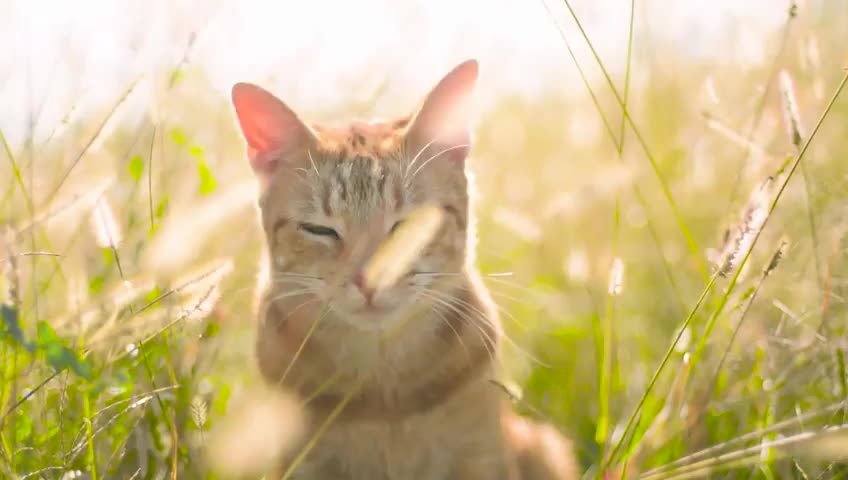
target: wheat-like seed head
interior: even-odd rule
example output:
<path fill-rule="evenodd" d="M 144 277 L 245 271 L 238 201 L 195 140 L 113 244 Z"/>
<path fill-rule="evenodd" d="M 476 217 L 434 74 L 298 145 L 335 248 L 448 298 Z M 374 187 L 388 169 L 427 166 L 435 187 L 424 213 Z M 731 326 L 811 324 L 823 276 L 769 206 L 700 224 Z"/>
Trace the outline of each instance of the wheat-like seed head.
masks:
<path fill-rule="evenodd" d="M 791 245 L 789 239 L 785 236 L 781 238 L 778 246 L 765 269 L 763 275 L 766 276 L 772 273 L 777 267 L 782 259 L 785 255 Z"/>
<path fill-rule="evenodd" d="M 382 243 L 363 269 L 364 284 L 378 292 L 393 285 L 408 269 L 426 247 L 438 231 L 443 220 L 444 214 L 441 208 L 433 206 L 423 206 L 414 210 L 392 235 Z"/>
<path fill-rule="evenodd" d="M 791 144 L 798 148 L 801 146 L 803 139 L 803 131 L 793 83 L 791 76 L 786 70 L 782 70 L 779 76 L 784 120 L 789 138 Z"/>
<path fill-rule="evenodd" d="M 775 183 L 773 177 L 768 177 L 761 186 L 754 190 L 745 206 L 739 222 L 727 235 L 717 267 L 720 275 L 726 276 L 739 264 L 740 258 L 745 256 L 750 248 L 752 243 L 765 223 L 771 202 Z"/>
<path fill-rule="evenodd" d="M 608 290 L 609 295 L 616 296 L 620 294 L 623 288 L 624 265 L 622 259 L 616 256 L 613 261 L 610 271 Z"/>
<path fill-rule="evenodd" d="M 226 417 L 218 421 L 210 434 L 207 446 L 208 459 L 213 471 L 228 478 L 240 478 L 244 476 L 257 476 L 277 466 L 283 457 L 299 440 L 303 431 L 304 419 L 301 407 L 297 399 L 280 389 L 264 389 L 246 393 L 244 401 L 232 406 Z"/>
<path fill-rule="evenodd" d="M 206 423 L 208 411 L 206 401 L 202 397 L 195 395 L 191 400 L 190 404 L 192 420 L 199 429 L 203 429 Z"/>
<path fill-rule="evenodd" d="M 105 197 L 101 196 L 96 201 L 94 209 L 92 213 L 92 224 L 97 244 L 101 247 L 110 248 L 115 248 L 121 242 L 122 234 L 115 217 L 114 211 Z"/>

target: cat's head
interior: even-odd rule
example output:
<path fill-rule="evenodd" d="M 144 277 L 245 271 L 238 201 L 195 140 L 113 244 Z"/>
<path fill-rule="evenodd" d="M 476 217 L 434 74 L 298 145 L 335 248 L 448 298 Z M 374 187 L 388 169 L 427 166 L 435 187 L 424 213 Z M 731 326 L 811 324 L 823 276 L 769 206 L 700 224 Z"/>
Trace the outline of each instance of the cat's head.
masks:
<path fill-rule="evenodd" d="M 468 261 L 470 217 L 468 180 L 464 169 L 470 141 L 469 107 L 478 73 L 477 61 L 469 60 L 455 67 L 431 91 L 413 115 L 390 123 L 353 123 L 344 129 L 307 125 L 285 103 L 258 86 L 241 82 L 233 87 L 232 100 L 247 146 L 249 161 L 260 183 L 260 210 L 272 263 L 271 286 L 276 297 L 306 298 L 328 305 L 334 316 L 368 330 L 385 328 L 421 299 L 446 298 L 448 285 L 457 283 L 437 279 L 457 279 Z M 445 215 L 439 231 L 407 273 L 391 287 L 377 292 L 363 281 L 362 269 L 368 258 L 412 209 L 428 204 L 440 207 Z"/>

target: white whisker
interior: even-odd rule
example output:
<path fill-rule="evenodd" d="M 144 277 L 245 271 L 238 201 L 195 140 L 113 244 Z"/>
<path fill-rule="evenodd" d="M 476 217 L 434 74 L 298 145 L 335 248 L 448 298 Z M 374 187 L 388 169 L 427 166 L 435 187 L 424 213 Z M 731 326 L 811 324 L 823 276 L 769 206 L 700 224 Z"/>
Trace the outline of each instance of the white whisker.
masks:
<path fill-rule="evenodd" d="M 408 173 L 409 169 L 415 164 L 423 152 L 433 144 L 437 140 L 434 138 L 420 149 L 409 163 L 406 168 L 404 172 L 404 178 Z"/>
<path fill-rule="evenodd" d="M 292 297 L 295 297 L 301 295 L 313 294 L 319 292 L 315 289 L 311 288 L 305 288 L 286 292 L 274 296 L 268 299 L 269 304 L 277 301 Z"/>
<path fill-rule="evenodd" d="M 440 295 L 444 294 L 435 290 L 425 290 L 430 294 L 429 298 L 436 302 L 436 303 L 449 309 L 459 316 L 460 319 L 471 320 L 470 324 L 480 336 L 492 362 L 496 363 L 499 361 L 496 354 L 496 340 L 478 324 L 478 321 L 485 319 L 485 317 L 476 317 L 473 315 L 466 315 L 471 312 L 466 312 L 459 308 L 459 306 L 450 301 L 456 299 L 450 296 L 446 299 Z"/>
<path fill-rule="evenodd" d="M 437 309 L 433 310 L 433 311 L 438 317 L 441 320 L 447 325 L 454 334 L 458 341 L 465 351 L 470 363 L 471 359 L 470 351 L 466 346 L 458 332 L 448 320 L 444 314 Z M 437 303 L 441 300 L 431 295 L 427 292 L 422 290 L 417 292 L 418 295 L 422 297 L 430 300 Z"/>
<path fill-rule="evenodd" d="M 475 315 L 477 320 L 486 321 L 486 314 L 474 306 L 463 300 L 446 293 L 436 291 L 431 289 L 430 292 L 447 298 L 449 302 L 458 304 L 467 308 Z M 551 366 L 542 361 L 520 346 L 504 332 L 501 332 L 503 338 L 514 348 L 532 362 L 542 367 L 550 368 Z M 505 314 L 514 322 L 520 326 L 522 325 L 513 315 L 498 305 L 496 305 L 499 310 Z"/>
<path fill-rule="evenodd" d="M 272 276 L 302 278 L 317 280 L 322 280 L 321 277 L 291 272 L 272 271 Z"/>
<path fill-rule="evenodd" d="M 443 154 L 453 150 L 471 147 L 467 144 L 460 144 L 462 145 L 457 145 L 444 149 L 430 157 L 417 168 L 409 178 L 408 181 L 410 181 L 415 178 L 418 173 L 431 161 Z"/>
<path fill-rule="evenodd" d="M 284 163 L 283 167 L 287 169 L 291 172 L 295 174 L 295 177 L 308 187 L 309 189 L 314 191 L 315 187 L 315 182 L 311 181 L 307 176 L 309 171 L 301 167 L 292 167 Z"/>
<path fill-rule="evenodd" d="M 317 167 L 311 154 L 311 150 L 307 149 L 308 158 L 309 158 L 313 170 L 318 177 L 321 180 L 321 176 Z"/>

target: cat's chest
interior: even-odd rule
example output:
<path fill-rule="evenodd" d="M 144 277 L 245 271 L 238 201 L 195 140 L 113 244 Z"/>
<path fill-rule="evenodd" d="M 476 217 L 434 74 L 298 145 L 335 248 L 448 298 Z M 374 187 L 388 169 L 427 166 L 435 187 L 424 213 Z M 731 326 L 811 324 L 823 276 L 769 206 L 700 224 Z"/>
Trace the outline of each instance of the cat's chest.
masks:
<path fill-rule="evenodd" d="M 418 421 L 390 425 L 368 424 L 331 429 L 318 444 L 315 453 L 304 466 L 298 480 L 333 478 L 341 480 L 394 480 L 406 479 L 441 480 L 450 478 L 451 466 L 456 463 L 455 453 L 461 440 L 445 432 L 434 431 Z"/>
<path fill-rule="evenodd" d="M 489 450 L 493 456 L 498 456 L 497 434 L 499 430 L 498 405 L 485 399 L 458 398 L 424 415 L 416 415 L 402 421 L 372 421 L 344 423 L 333 426 L 323 435 L 296 478 L 300 480 L 322 479 L 357 480 L 450 480 L 459 465 L 473 451 L 479 454 Z"/>

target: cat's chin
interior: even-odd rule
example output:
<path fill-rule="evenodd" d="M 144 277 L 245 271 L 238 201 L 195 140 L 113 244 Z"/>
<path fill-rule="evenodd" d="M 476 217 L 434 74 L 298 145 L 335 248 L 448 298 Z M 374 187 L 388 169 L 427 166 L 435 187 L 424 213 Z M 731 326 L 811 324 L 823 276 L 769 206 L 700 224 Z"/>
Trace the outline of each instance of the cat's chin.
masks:
<path fill-rule="evenodd" d="M 365 306 L 347 309 L 338 308 L 334 308 L 337 317 L 345 323 L 358 330 L 370 332 L 377 332 L 389 329 L 403 321 L 409 312 L 408 306 L 401 304 L 394 305 L 381 305 Z"/>

